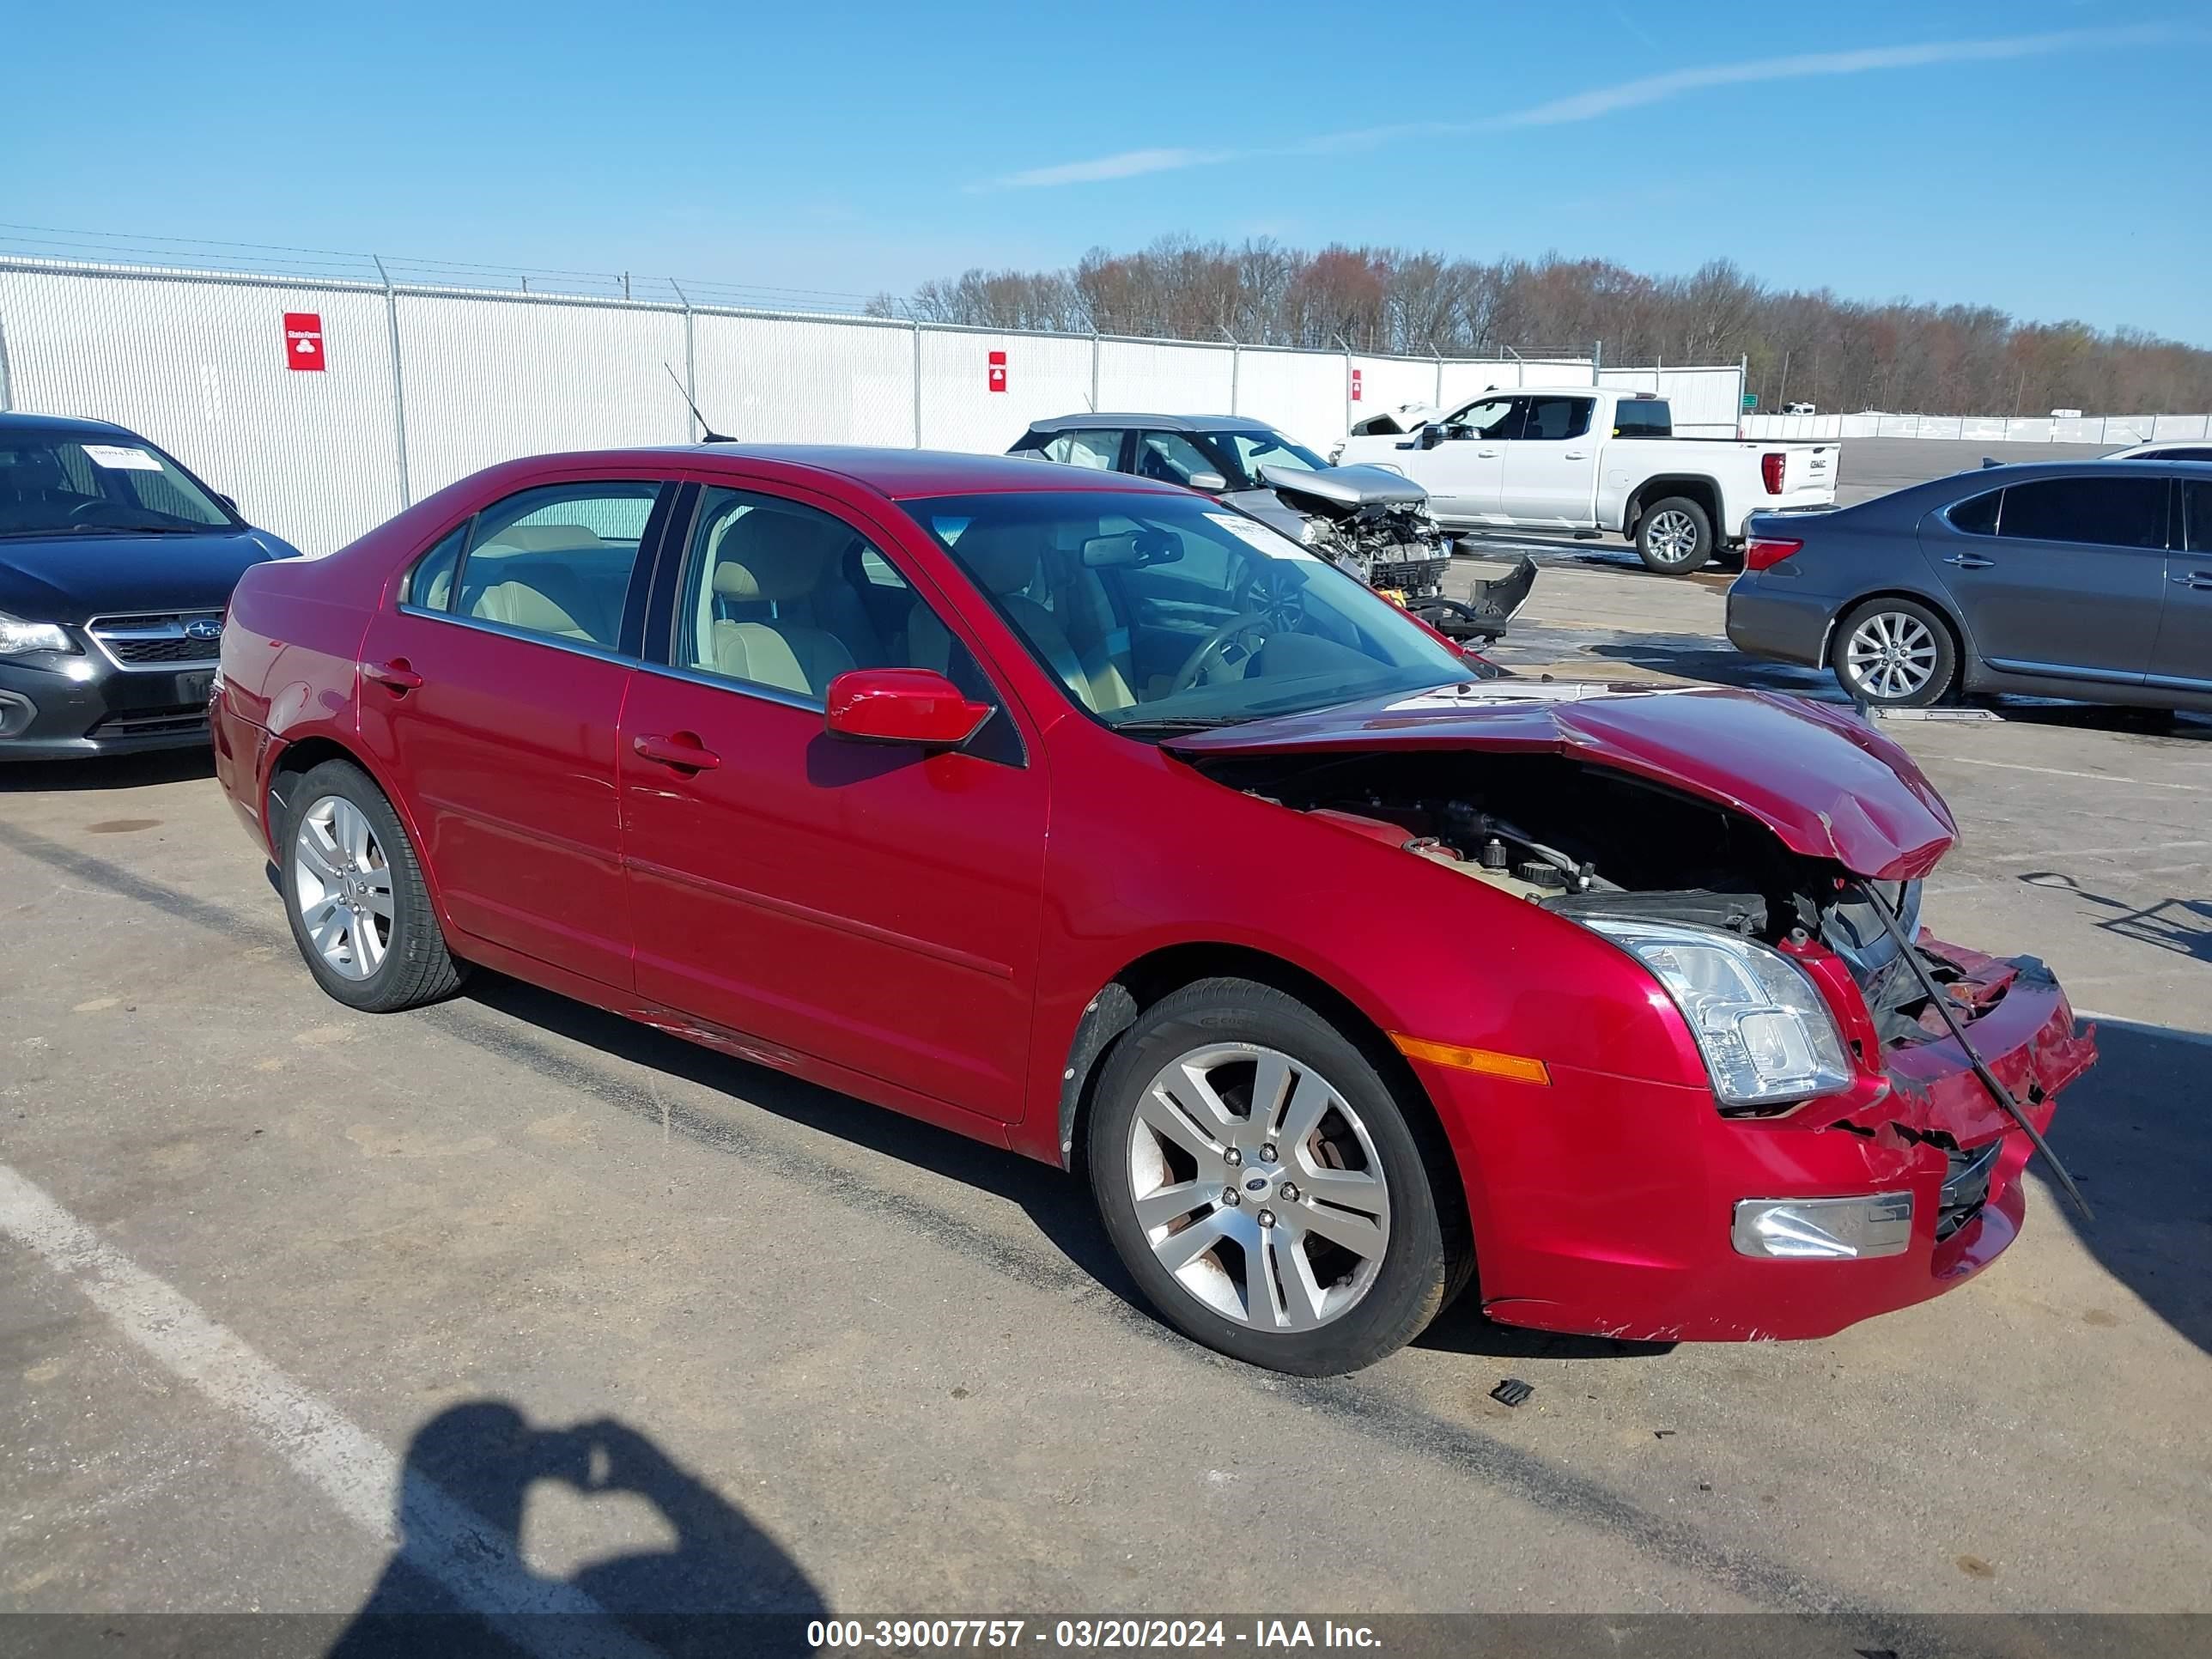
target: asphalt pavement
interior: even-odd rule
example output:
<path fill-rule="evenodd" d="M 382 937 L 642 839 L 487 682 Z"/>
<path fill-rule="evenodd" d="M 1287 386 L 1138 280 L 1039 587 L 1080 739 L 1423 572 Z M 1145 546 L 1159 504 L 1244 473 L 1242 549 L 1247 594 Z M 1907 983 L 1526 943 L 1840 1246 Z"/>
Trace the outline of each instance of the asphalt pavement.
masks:
<path fill-rule="evenodd" d="M 2212 1603 L 2212 1456 L 2203 1429 L 2212 1302 L 2212 725 L 2026 704 L 1994 720 L 1890 723 L 1952 802 L 1966 838 L 1929 884 L 1928 921 L 1945 938 L 2047 959 L 2100 1029 L 2101 1063 L 2063 1099 L 2053 1139 L 2099 1211 L 2084 1224 L 2034 1180 L 2023 1238 L 1993 1270 L 1954 1294 L 1815 1343 L 1666 1346 L 1542 1337 L 1488 1325 L 1468 1298 L 1413 1346 L 1358 1377 L 1310 1382 L 1247 1369 L 1184 1343 L 1144 1311 L 1069 1177 L 488 975 L 438 1008 L 375 1018 L 322 998 L 297 960 L 265 872 L 199 758 L 0 770 L 0 1612 L 356 1611 L 415 1603 L 863 1613 L 1521 1611 L 2182 1612 Z M 1721 583 L 1652 578 L 1620 550 L 1552 548 L 1529 611 L 1498 653 L 1525 672 L 1769 682 L 1717 638 Z M 1509 1375 L 1535 1385 L 1518 1409 L 1486 1397 Z"/>

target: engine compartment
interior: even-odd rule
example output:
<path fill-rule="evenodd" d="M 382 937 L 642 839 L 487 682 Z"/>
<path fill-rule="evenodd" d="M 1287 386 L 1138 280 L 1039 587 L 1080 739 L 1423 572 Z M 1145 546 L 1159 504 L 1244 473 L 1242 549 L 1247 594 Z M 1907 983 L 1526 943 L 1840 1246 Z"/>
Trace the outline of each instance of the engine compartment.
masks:
<path fill-rule="evenodd" d="M 1307 546 L 1378 591 L 1400 592 L 1413 599 L 1437 596 L 1449 559 L 1449 545 L 1425 507 L 1365 506 L 1344 517 L 1314 516 L 1308 520 Z"/>
<path fill-rule="evenodd" d="M 1214 781 L 1330 823 L 1570 918 L 1606 915 L 1674 921 L 1728 931 L 1771 945 L 1819 940 L 1846 962 L 1886 1039 L 1919 1032 L 1917 983 L 1866 897 L 1867 884 L 1837 863 L 1794 853 L 1764 823 L 1722 805 L 1623 771 L 1553 755 L 1402 750 L 1212 756 L 1198 764 Z M 1918 934 L 1919 883 L 1880 884 L 1910 939 Z"/>

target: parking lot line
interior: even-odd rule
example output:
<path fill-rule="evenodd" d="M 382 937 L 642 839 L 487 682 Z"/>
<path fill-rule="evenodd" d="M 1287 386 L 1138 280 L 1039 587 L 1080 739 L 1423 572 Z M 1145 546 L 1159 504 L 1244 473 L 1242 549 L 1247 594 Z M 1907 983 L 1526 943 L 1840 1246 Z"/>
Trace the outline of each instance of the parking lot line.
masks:
<path fill-rule="evenodd" d="M 308 1391 L 163 1279 L 140 1267 L 17 1170 L 0 1163 L 0 1234 L 20 1243 L 72 1283 L 121 1334 L 211 1402 L 250 1425 L 260 1439 L 356 1527 L 388 1545 L 398 1543 L 394 1516 L 404 1510 L 410 1563 L 433 1577 L 463 1607 L 495 1623 L 501 1636 L 548 1659 L 583 1651 L 641 1659 L 653 1650 L 623 1638 L 592 1597 L 567 1583 L 536 1577 L 518 1558 L 514 1542 L 422 1475 L 327 1401 Z M 586 1615 L 569 1626 L 545 1620 L 546 1614 Z"/>
<path fill-rule="evenodd" d="M 1953 754 L 1943 756 L 1943 763 L 1965 764 L 2077 779 L 2101 785 L 2120 785 L 2204 793 L 2210 786 L 2203 784 L 2140 780 L 2112 775 L 2033 765 Z"/>

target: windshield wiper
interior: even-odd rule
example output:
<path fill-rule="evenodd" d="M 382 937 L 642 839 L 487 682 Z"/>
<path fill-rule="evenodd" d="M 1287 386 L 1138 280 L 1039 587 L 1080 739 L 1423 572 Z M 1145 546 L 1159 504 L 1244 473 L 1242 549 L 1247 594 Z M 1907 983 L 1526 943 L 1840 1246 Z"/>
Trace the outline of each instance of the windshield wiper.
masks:
<path fill-rule="evenodd" d="M 1116 722 L 1111 726 L 1115 731 L 1127 734 L 1167 733 L 1212 729 L 1243 722 L 1249 716 L 1194 716 L 1165 717 Z"/>

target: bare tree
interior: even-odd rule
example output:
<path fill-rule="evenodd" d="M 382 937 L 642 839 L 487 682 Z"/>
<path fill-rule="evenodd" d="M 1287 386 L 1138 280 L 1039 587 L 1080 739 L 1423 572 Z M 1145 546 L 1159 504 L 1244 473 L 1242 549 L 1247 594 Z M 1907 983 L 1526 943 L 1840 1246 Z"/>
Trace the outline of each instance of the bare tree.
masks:
<path fill-rule="evenodd" d="M 1829 291 L 1771 291 L 1724 258 L 1686 276 L 1652 276 L 1609 261 L 1558 255 L 1485 264 L 1419 251 L 1334 246 L 1310 254 L 1261 238 L 1236 247 L 1170 235 L 1133 254 L 1094 249 L 1067 270 L 1036 272 L 971 270 L 951 281 L 927 283 L 902 301 L 878 295 L 869 312 L 1010 329 L 1095 330 L 1103 333 L 1334 348 L 1340 339 L 1362 350 L 1489 356 L 1510 347 L 1528 356 L 1585 350 L 1602 340 L 1607 362 L 1748 362 L 1752 389 L 1771 402 L 1807 400 L 1832 410 L 1880 408 L 1930 413 L 2010 413 L 2066 406 L 2118 413 L 2212 407 L 2212 353 L 2128 328 L 2106 334 L 2078 322 L 2021 325 L 1993 307 L 1844 301 Z"/>

